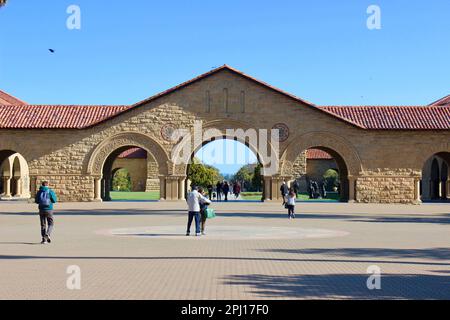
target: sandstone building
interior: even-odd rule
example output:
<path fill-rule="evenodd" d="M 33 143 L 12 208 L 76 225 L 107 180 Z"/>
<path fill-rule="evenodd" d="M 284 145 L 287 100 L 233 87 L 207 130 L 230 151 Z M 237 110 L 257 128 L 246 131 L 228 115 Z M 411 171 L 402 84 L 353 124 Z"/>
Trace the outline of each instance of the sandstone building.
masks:
<path fill-rule="evenodd" d="M 264 198 L 271 201 L 279 198 L 279 187 L 283 180 L 291 181 L 306 172 L 306 150 L 312 148 L 323 150 L 332 156 L 339 170 L 343 200 L 376 203 L 415 203 L 434 198 L 445 199 L 450 197 L 448 173 L 450 161 L 450 95 L 428 106 L 319 106 L 277 89 L 228 66 L 223 66 L 173 88 L 132 105 L 104 106 L 82 105 L 31 105 L 0 91 L 0 129 L 1 199 L 9 199 L 33 196 L 42 180 L 49 180 L 62 201 L 98 201 L 108 199 L 114 163 L 119 155 L 131 148 L 140 148 L 146 151 L 147 175 L 145 186 L 159 187 L 161 199 L 174 200 L 183 199 L 185 195 L 187 164 L 174 163 L 173 157 L 183 138 L 170 136 L 175 129 L 183 129 L 193 133 L 197 121 L 201 121 L 203 130 L 214 128 L 216 134 L 205 141 L 193 141 L 192 154 L 210 139 L 233 138 L 227 135 L 226 129 L 280 129 L 277 172 L 264 169 Z M 247 140 L 249 146 L 258 156 L 261 163 L 268 169 L 271 158 Z M 269 154 L 277 148 L 269 144 Z"/>

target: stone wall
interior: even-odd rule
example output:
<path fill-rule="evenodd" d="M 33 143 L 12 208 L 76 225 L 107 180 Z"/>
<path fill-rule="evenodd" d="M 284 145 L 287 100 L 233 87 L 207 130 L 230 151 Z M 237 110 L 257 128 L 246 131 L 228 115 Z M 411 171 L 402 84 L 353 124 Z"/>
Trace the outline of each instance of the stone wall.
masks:
<path fill-rule="evenodd" d="M 31 188 L 33 197 L 43 181 L 49 181 L 49 187 L 55 191 L 60 202 L 70 202 L 75 201 L 80 202 L 91 201 L 94 190 L 94 182 L 93 177 L 81 175 L 41 175 L 37 176 L 31 176 Z"/>
<path fill-rule="evenodd" d="M 356 183 L 356 201 L 364 203 L 393 203 L 414 204 L 418 203 L 417 194 L 418 183 L 420 172 L 416 172 L 407 169 L 401 170 L 384 169 L 374 172 L 367 171 L 363 176 L 357 178 Z"/>

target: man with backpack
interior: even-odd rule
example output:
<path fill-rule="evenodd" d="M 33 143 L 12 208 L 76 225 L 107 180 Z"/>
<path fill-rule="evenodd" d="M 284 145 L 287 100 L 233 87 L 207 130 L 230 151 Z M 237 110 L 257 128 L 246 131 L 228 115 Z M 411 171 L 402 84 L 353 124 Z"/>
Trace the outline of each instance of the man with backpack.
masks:
<path fill-rule="evenodd" d="M 53 213 L 53 204 L 57 202 L 57 198 L 54 191 L 48 187 L 48 182 L 44 181 L 36 195 L 35 201 L 39 206 L 39 211 L 41 228 L 41 232 L 42 240 L 40 244 L 51 243 L 50 236 L 52 232 L 54 224 Z"/>

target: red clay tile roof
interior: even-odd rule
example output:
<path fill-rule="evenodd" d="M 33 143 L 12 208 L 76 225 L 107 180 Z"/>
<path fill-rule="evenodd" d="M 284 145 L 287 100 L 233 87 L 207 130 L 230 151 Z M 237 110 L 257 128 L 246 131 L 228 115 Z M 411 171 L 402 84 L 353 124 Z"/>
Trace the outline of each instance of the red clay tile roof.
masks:
<path fill-rule="evenodd" d="M 20 106 L 2 105 L 0 108 L 0 128 L 7 129 L 75 129 L 84 128 L 103 120 L 111 117 L 127 109 L 130 106 L 92 106 L 70 105 L 66 106 L 62 105 L 26 105 Z"/>
<path fill-rule="evenodd" d="M 308 149 L 307 152 L 306 156 L 308 160 L 329 160 L 334 158 L 331 155 L 324 151 L 319 149 Z"/>
<path fill-rule="evenodd" d="M 1 90 L 0 91 L 0 105 L 26 105 L 27 103 Z"/>
<path fill-rule="evenodd" d="M 339 120 L 363 129 L 390 130 L 450 130 L 450 106 L 410 107 L 399 107 L 395 106 L 381 107 L 377 106 L 355 107 L 345 106 L 341 107 L 335 106 L 317 106 L 256 79 L 226 65 L 225 65 L 163 92 L 130 106 L 46 106 L 27 105 L 23 106 L 0 105 L 0 128 L 18 128 L 37 129 L 41 128 L 82 129 L 107 121 L 123 113 L 155 100 L 187 86 L 216 73 L 225 70 L 235 73 L 260 85 L 281 94 L 314 110 L 325 113 Z"/>
<path fill-rule="evenodd" d="M 139 148 L 135 147 L 137 148 L 131 148 L 121 153 L 118 157 L 118 158 L 135 159 L 146 159 L 147 157 L 147 153 L 145 149 Z"/>
<path fill-rule="evenodd" d="M 440 107 L 432 106 L 428 107 L 418 106 L 320 106 L 319 109 L 326 111 L 352 123 L 356 123 L 361 127 L 365 129 L 386 130 L 450 130 L 450 107 L 444 106 Z"/>
<path fill-rule="evenodd" d="M 447 95 L 447 96 L 436 101 L 429 105 L 432 106 L 450 106 L 450 95 Z"/>

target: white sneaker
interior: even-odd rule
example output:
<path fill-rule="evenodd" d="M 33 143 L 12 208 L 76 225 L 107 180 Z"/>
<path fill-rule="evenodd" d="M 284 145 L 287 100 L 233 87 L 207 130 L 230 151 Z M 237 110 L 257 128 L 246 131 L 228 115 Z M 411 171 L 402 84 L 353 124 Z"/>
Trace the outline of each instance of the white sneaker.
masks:
<path fill-rule="evenodd" d="M 196 236 L 201 236 L 201 233 L 196 233 Z"/>
<path fill-rule="evenodd" d="M 204 232 L 202 232 L 201 235 L 203 235 L 203 236 L 207 234 Z"/>

